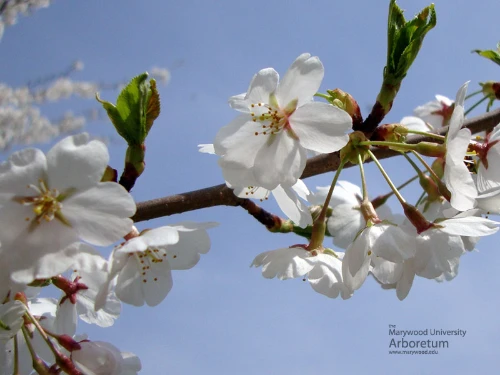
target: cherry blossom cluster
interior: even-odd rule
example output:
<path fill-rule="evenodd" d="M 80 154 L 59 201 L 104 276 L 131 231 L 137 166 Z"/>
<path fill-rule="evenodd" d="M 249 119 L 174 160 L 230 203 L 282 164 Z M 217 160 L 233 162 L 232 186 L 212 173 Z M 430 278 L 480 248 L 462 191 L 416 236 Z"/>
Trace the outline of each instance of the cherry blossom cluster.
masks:
<path fill-rule="evenodd" d="M 255 257 L 251 266 L 262 267 L 263 277 L 283 279 L 304 278 L 315 291 L 331 298 L 350 298 L 370 274 L 386 289 L 394 288 L 399 299 L 406 298 L 416 276 L 440 281 L 453 279 L 457 275 L 460 258 L 466 251 L 473 251 L 480 237 L 496 233 L 500 224 L 484 216 L 500 213 L 500 125 L 484 138 L 471 138 L 470 130 L 462 129 L 467 83 L 461 87 L 454 102 L 443 96 L 416 109 L 414 117 L 406 117 L 401 123 L 381 125 L 371 134 L 358 131 L 347 134 L 360 114 L 354 99 L 347 96 L 350 106 L 332 96 L 317 93 L 324 74 L 320 59 L 304 53 L 295 60 L 280 82 L 277 72 L 270 68 L 261 70 L 253 77 L 247 92 L 230 98 L 229 105 L 240 113 L 234 120 L 219 131 L 213 145 L 200 145 L 200 152 L 216 154 L 226 183 L 238 197 L 265 200 L 272 193 L 281 209 L 296 227 L 284 226 L 276 231 L 293 231 L 307 238 L 309 242 L 262 253 Z M 407 183 L 419 179 L 423 192 L 421 198 L 414 206 L 406 201 L 371 150 L 377 147 L 390 148 L 403 154 L 417 174 Z M 299 178 L 304 170 L 308 151 L 319 153 L 340 152 L 341 164 L 330 187 L 321 188 L 314 195 Z M 371 158 L 379 168 L 391 190 L 386 196 L 370 201 L 363 164 Z M 363 189 L 346 181 L 338 181 L 340 171 L 347 162 L 360 165 Z M 392 214 L 385 201 L 393 194 L 399 200 L 403 214 Z M 436 142 L 405 143 L 408 134 L 421 134 L 434 138 Z M 328 248 L 323 245 L 325 235 L 333 236 L 333 244 L 341 250 Z M 429 132 L 448 124 L 449 128 L 446 137 Z M 314 101 L 313 96 L 327 98 L 327 103 Z"/>
<path fill-rule="evenodd" d="M 121 351 L 110 343 L 95 341 L 77 332 L 78 320 L 108 328 L 120 316 L 121 302 L 139 306 L 146 304 L 153 307 L 165 299 L 172 287 L 172 270 L 191 269 L 210 248 L 210 240 L 207 232 L 215 223 L 184 222 L 138 232 L 130 218 L 135 213 L 136 205 L 131 195 L 121 185 L 106 178 L 109 156 L 105 145 L 84 133 L 62 139 L 46 155 L 38 149 L 25 149 L 14 153 L 0 167 L 0 299 L 0 373 L 5 374 L 54 374 L 62 372 L 69 374 L 136 374 L 141 368 L 140 360 L 131 353 Z M 62 296 L 58 299 L 39 296 L 49 286 L 59 288 Z M 121 241 L 106 260 L 95 247 L 107 247 Z"/>

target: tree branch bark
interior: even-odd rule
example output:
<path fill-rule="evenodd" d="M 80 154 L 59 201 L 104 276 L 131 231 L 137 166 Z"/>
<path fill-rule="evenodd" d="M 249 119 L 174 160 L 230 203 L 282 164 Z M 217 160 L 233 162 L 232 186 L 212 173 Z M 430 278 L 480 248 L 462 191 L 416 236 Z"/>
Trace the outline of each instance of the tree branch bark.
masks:
<path fill-rule="evenodd" d="M 224 184 L 193 191 L 165 197 L 150 200 L 137 203 L 137 213 L 131 218 L 136 222 L 138 222 L 204 208 L 219 206 L 238 206 L 243 204 L 246 200 L 235 196 L 232 191 Z M 339 152 L 321 155 L 309 159 L 301 178 L 306 178 L 336 170 L 340 164 Z M 473 134 L 482 131 L 489 130 L 500 123 L 500 108 L 465 121 L 464 126 L 470 129 Z M 395 156 L 400 153 L 389 149 L 384 149 L 374 148 L 373 151 L 377 158 L 382 159 Z M 408 138 L 407 143 L 417 143 L 423 141 L 435 141 L 435 139 L 423 136 L 414 136 Z M 448 127 L 444 127 L 437 131 L 438 134 L 445 135 L 447 131 Z M 346 164 L 345 168 L 351 167 L 353 164 Z"/>

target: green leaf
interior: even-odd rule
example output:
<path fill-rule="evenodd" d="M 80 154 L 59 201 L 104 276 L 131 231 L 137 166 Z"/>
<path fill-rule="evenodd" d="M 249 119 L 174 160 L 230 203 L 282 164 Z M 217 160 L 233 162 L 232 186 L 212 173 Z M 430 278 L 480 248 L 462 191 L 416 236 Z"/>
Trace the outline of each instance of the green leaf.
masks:
<path fill-rule="evenodd" d="M 500 65 L 500 41 L 497 45 L 497 50 L 473 50 L 472 52 L 484 57 L 490 60 L 499 65 Z"/>
<path fill-rule="evenodd" d="M 404 17 L 403 12 L 396 3 L 395 0 L 391 0 L 389 9 L 388 30 L 388 44 L 387 63 L 384 72 L 384 79 L 388 84 L 396 85 L 400 84 L 401 80 L 406 76 L 407 72 L 414 61 L 422 45 L 425 36 L 436 24 L 436 15 L 433 3 L 425 8 L 410 21 L 406 21 Z"/>
<path fill-rule="evenodd" d="M 133 78 L 127 86 L 122 90 L 117 99 L 116 105 L 102 100 L 96 94 L 96 99 L 102 104 L 118 133 L 127 141 L 128 145 L 142 145 L 154 121 L 158 116 L 160 111 L 159 100 L 159 96 L 156 87 L 156 82 L 153 80 L 147 83 L 148 73 L 143 73 Z"/>
<path fill-rule="evenodd" d="M 146 130 L 148 133 L 151 127 L 152 127 L 153 123 L 160 114 L 160 99 L 159 94 L 156 87 L 156 82 L 153 78 L 150 82 L 150 87 L 151 89 L 148 96 L 146 112 Z"/>

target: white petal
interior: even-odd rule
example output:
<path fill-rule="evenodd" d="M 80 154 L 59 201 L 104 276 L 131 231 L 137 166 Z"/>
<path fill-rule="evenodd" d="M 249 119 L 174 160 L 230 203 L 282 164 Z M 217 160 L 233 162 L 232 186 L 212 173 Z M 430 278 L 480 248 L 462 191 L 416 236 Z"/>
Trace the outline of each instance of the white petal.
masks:
<path fill-rule="evenodd" d="M 261 132 L 260 124 L 252 121 L 250 115 L 246 114 L 241 114 L 225 126 L 219 130 L 214 141 L 214 150 L 217 155 L 222 156 L 228 154 L 227 161 L 241 164 L 248 167 L 252 166 L 257 151 L 255 148 L 259 149 L 266 140 L 265 135 L 255 135 L 255 132 Z"/>
<path fill-rule="evenodd" d="M 438 102 L 447 106 L 451 106 L 454 103 L 453 100 L 452 100 L 447 97 L 442 95 L 436 94 L 435 97 Z M 465 83 L 467 84 L 471 81 L 469 81 Z"/>
<path fill-rule="evenodd" d="M 29 188 L 30 183 L 38 185 L 38 180 L 45 177 L 47 167 L 45 156 L 42 151 L 35 149 L 25 149 L 11 155 L 8 160 L 0 165 L 0 201 L 10 199 L 14 196 L 32 196 L 36 193 L 34 189 Z"/>
<path fill-rule="evenodd" d="M 311 256 L 307 250 L 300 248 L 283 248 L 276 250 L 270 251 L 259 254 L 254 260 L 251 265 L 257 267 L 262 266 L 262 275 L 266 278 L 272 278 L 276 277 L 281 280 L 300 277 L 308 273 L 314 266 L 308 259 Z"/>
<path fill-rule="evenodd" d="M 457 106 L 464 106 L 465 98 L 467 93 L 468 85 L 471 81 L 467 81 L 461 86 L 456 95 L 455 104 Z M 438 100 L 443 101 L 447 99 L 449 100 L 448 98 L 440 96 Z M 438 98 L 438 95 L 436 95 L 436 98 Z"/>
<path fill-rule="evenodd" d="M 115 290 L 117 297 L 123 302 L 137 306 L 142 306 L 145 302 L 150 306 L 154 306 L 160 303 L 167 296 L 173 285 L 170 268 L 170 266 L 167 261 L 159 263 L 152 263 L 148 269 L 147 278 L 140 273 L 136 260 L 131 257 L 123 269 L 118 276 L 117 283 Z"/>
<path fill-rule="evenodd" d="M 447 137 L 447 144 L 449 139 L 454 139 L 461 128 L 463 124 L 464 118 L 464 102 L 468 85 L 469 82 L 466 82 L 458 91 L 457 93 L 454 110 L 450 120 L 448 132 Z"/>
<path fill-rule="evenodd" d="M 292 64 L 279 84 L 276 94 L 280 106 L 284 107 L 293 100 L 298 99 L 298 107 L 310 101 L 319 89 L 324 75 L 324 69 L 322 64 L 318 57 L 313 57 L 308 53 L 304 53 L 297 58 Z"/>
<path fill-rule="evenodd" d="M 347 249 L 345 257 L 348 257 L 348 269 L 351 275 L 354 276 L 356 275 L 367 261 L 369 264 L 370 255 L 367 254 L 371 251 L 369 239 L 369 229 L 364 229 L 361 233 Z M 346 259 L 344 258 L 343 262 L 346 262 Z"/>
<path fill-rule="evenodd" d="M 14 336 L 21 328 L 24 322 L 23 320 L 23 316 L 26 311 L 25 305 L 19 301 L 13 300 L 0 305 L 0 321 L 2 322 L 2 326 L 0 326 L 0 340 L 8 340 Z"/>
<path fill-rule="evenodd" d="M 74 350 L 71 354 L 71 359 L 79 370 L 88 375 L 126 375 L 122 372 L 121 365 L 122 360 L 119 350 L 111 344 L 97 341 L 84 341 L 80 343 L 81 349 L 79 350 Z"/>
<path fill-rule="evenodd" d="M 218 160 L 219 165 L 222 169 L 223 177 L 228 187 L 257 187 L 258 183 L 254 175 L 253 169 L 250 167 L 246 167 L 241 164 L 226 162 L 223 157 Z"/>
<path fill-rule="evenodd" d="M 119 251 L 127 253 L 136 252 L 141 252 L 145 251 L 149 248 L 162 248 L 177 243 L 179 240 L 179 234 L 177 230 L 170 226 L 166 226 L 158 228 L 152 229 L 144 232 L 139 236 L 131 239 L 121 246 Z"/>
<path fill-rule="evenodd" d="M 407 116 L 403 118 L 402 118 L 400 122 L 402 124 L 406 127 L 411 130 L 427 132 L 434 130 L 425 123 L 421 118 L 413 116 Z"/>
<path fill-rule="evenodd" d="M 444 179 L 447 187 L 451 193 L 451 206 L 460 211 L 465 211 L 474 207 L 477 191 L 471 175 L 463 161 L 470 139 L 470 129 L 461 129 L 456 135 L 456 137 L 447 143 L 446 163 L 444 173 Z"/>
<path fill-rule="evenodd" d="M 75 334 L 77 325 L 77 319 L 76 306 L 69 301 L 68 297 L 62 304 L 60 303 L 57 310 L 56 317 L 54 324 L 54 331 L 58 334 L 66 334 L 72 336 Z"/>
<path fill-rule="evenodd" d="M 335 207 L 338 205 L 345 203 L 350 203 L 352 207 L 359 206 L 360 202 L 362 198 L 362 193 L 360 187 L 348 181 L 341 180 L 337 182 L 337 183 L 334 189 L 330 203 L 330 207 Z"/>
<path fill-rule="evenodd" d="M 183 222 L 171 226 L 179 232 L 179 241 L 167 248 L 167 258 L 172 270 L 182 270 L 189 269 L 195 266 L 200 259 L 200 254 L 205 254 L 209 251 L 211 244 L 209 236 L 206 229 L 212 228 L 218 225 L 217 223 L 205 223 Z"/>
<path fill-rule="evenodd" d="M 118 240 L 129 232 L 132 226 L 132 221 L 128 218 L 134 214 L 136 209 L 134 201 L 128 192 L 119 184 L 112 182 L 103 182 L 92 188 L 69 197 L 63 202 L 62 213 L 83 240 L 96 245 L 107 246 Z"/>
<path fill-rule="evenodd" d="M 215 154 L 215 149 L 213 144 L 199 144 L 198 146 L 199 150 L 197 150 L 201 153 Z"/>
<path fill-rule="evenodd" d="M 93 248 L 86 244 L 77 242 L 70 245 L 65 248 L 53 253 L 40 254 L 39 258 L 36 262 L 32 262 L 22 269 L 12 272 L 11 278 L 15 281 L 21 283 L 30 283 L 36 279 L 45 279 L 50 278 L 65 272 L 75 265 L 75 261 L 79 261 L 84 262 L 85 255 L 89 255 L 95 252 Z"/>
<path fill-rule="evenodd" d="M 0 253 L 8 259 L 10 271 L 31 269 L 36 272 L 38 261 L 48 254 L 52 254 L 62 250 L 72 243 L 79 241 L 76 232 L 71 228 L 55 219 L 49 222 L 43 220 L 38 224 L 34 224 L 32 220 L 25 221 L 26 217 L 32 219 L 34 215 L 31 207 L 22 205 L 13 201 L 6 201 L 0 210 L 0 238 L 1 244 Z"/>
<path fill-rule="evenodd" d="M 271 190 L 275 189 L 278 185 L 287 186 L 291 186 L 295 184 L 305 168 L 307 157 L 305 149 L 300 146 L 299 142 L 294 139 L 285 132 L 281 132 L 276 135 L 271 135 L 268 142 L 260 148 L 256 156 L 254 170 L 254 176 L 257 181 L 257 185 Z"/>
<path fill-rule="evenodd" d="M 235 95 L 229 98 L 228 102 L 230 107 L 238 111 L 240 111 L 246 113 L 250 112 L 249 106 L 249 102 L 245 99 L 246 95 L 246 93 L 242 93 L 242 94 Z"/>
<path fill-rule="evenodd" d="M 351 297 L 352 293 L 342 282 L 342 261 L 331 255 L 327 254 L 319 254 L 311 260 L 315 262 L 315 267 L 308 273 L 308 279 L 311 286 L 315 291 L 330 298 L 337 298 L 340 294 L 344 300 Z"/>
<path fill-rule="evenodd" d="M 483 193 L 476 198 L 477 203 L 478 207 L 486 212 L 489 212 L 493 214 L 500 214 L 500 188 L 494 188 Z"/>
<path fill-rule="evenodd" d="M 89 137 L 87 133 L 83 133 L 78 135 L 67 137 L 56 144 L 47 154 L 48 176 L 49 187 L 58 189 L 61 193 L 70 188 L 85 189 L 94 186 L 100 181 L 102 177 L 109 160 L 108 152 L 106 147 L 101 141 L 95 140 L 89 142 Z"/>
<path fill-rule="evenodd" d="M 403 270 L 402 275 L 397 284 L 396 290 L 397 296 L 399 300 L 404 300 L 408 295 L 414 281 L 415 273 L 413 266 L 413 260 L 409 260 L 403 263 Z"/>
<path fill-rule="evenodd" d="M 352 242 L 360 230 L 365 227 L 366 223 L 359 209 L 354 207 L 349 203 L 347 204 L 342 204 L 334 207 L 332 214 L 327 222 L 327 227 L 329 232 L 333 237 L 333 244 L 342 248 L 347 248 Z"/>
<path fill-rule="evenodd" d="M 469 217 L 452 218 L 441 222 L 436 223 L 444 226 L 443 228 L 439 228 L 440 231 L 447 233 L 451 235 L 466 236 L 483 236 L 490 235 L 497 232 L 499 228 L 500 223 L 487 219 L 480 217 L 471 216 Z"/>
<path fill-rule="evenodd" d="M 452 272 L 454 265 L 464 252 L 463 242 L 460 236 L 451 236 L 439 230 L 430 230 L 425 232 L 429 234 L 417 236 L 417 251 L 414 260 L 414 267 L 416 274 L 422 277 L 433 279 L 439 276 L 444 272 Z"/>
<path fill-rule="evenodd" d="M 356 263 L 356 259 L 352 260 L 351 257 L 356 258 L 356 256 L 353 252 L 349 253 L 349 247 L 346 252 L 342 261 L 342 276 L 344 285 L 350 290 L 354 291 L 360 288 L 366 279 L 370 268 L 370 261 L 371 257 L 367 256 L 365 257 L 363 262 L 355 274 L 351 273 L 350 268 L 353 263 Z"/>
<path fill-rule="evenodd" d="M 274 69 L 270 68 L 266 68 L 261 70 L 253 77 L 246 95 L 246 99 L 249 104 L 269 103 L 269 98 L 271 94 L 275 92 L 278 86 L 279 75 Z"/>
<path fill-rule="evenodd" d="M 297 197 L 292 189 L 293 188 L 283 188 L 279 186 L 272 191 L 277 203 L 283 212 L 297 225 L 302 228 L 312 225 L 312 217 L 309 211 L 307 206 L 301 201 Z"/>
<path fill-rule="evenodd" d="M 307 201 L 309 196 L 311 195 L 311 194 L 305 183 L 300 179 L 298 179 L 296 184 L 292 186 L 292 188 L 299 197 Z"/>
<path fill-rule="evenodd" d="M 490 190 L 496 188 L 500 187 L 500 143 L 497 143 L 490 148 L 487 153 L 488 167 L 486 169 L 484 163 L 480 163 L 479 166 L 477 178 L 477 187 L 480 192 L 485 192 Z M 496 132 L 500 137 L 500 130 Z M 491 136 L 489 142 L 492 142 Z"/>
<path fill-rule="evenodd" d="M 77 311 L 80 319 L 89 324 L 95 324 L 101 327 L 109 327 L 113 325 L 115 320 L 119 317 L 121 310 L 121 305 L 118 299 L 113 294 L 109 294 L 105 303 L 99 311 L 95 311 L 94 307 L 97 293 L 94 289 L 89 294 L 88 290 L 78 294 L 77 301 Z"/>
<path fill-rule="evenodd" d="M 383 259 L 379 257 L 372 257 L 371 261 L 373 266 L 372 273 L 380 283 L 385 284 L 393 284 L 398 282 L 402 275 L 403 269 L 403 264 L 391 262 Z"/>
<path fill-rule="evenodd" d="M 313 102 L 305 104 L 297 109 L 289 119 L 290 125 L 299 138 L 301 145 L 307 149 L 322 153 L 330 153 L 339 150 L 347 144 L 349 138 L 346 134 L 352 127 L 352 119 L 345 111 L 329 104 L 317 102 Z"/>
<path fill-rule="evenodd" d="M 378 224 L 366 229 L 368 233 L 371 246 L 373 253 L 391 262 L 400 263 L 409 258 L 414 256 L 416 249 L 415 239 L 407 234 L 397 226 L 382 224 Z"/>

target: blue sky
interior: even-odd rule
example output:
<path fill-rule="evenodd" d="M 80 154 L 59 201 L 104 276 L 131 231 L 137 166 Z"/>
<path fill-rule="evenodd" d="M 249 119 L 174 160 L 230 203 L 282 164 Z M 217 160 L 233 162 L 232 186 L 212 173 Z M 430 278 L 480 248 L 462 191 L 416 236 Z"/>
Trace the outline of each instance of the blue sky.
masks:
<path fill-rule="evenodd" d="M 112 328 L 102 329 L 81 324 L 80 331 L 137 354 L 143 362 L 143 374 L 298 374 L 321 373 L 353 374 L 366 373 L 379 374 L 492 373 L 500 366 L 500 325 L 498 317 L 500 295 L 498 236 L 481 240 L 477 248 L 481 251 L 464 255 L 457 279 L 443 283 L 417 278 L 407 299 L 401 303 L 392 291 L 384 291 L 371 279 L 349 300 L 331 300 L 316 293 L 302 280 L 279 281 L 263 279 L 259 270 L 248 268 L 256 254 L 299 242 L 298 236 L 269 233 L 240 208 L 216 207 L 139 224 L 140 230 L 187 220 L 220 222 L 220 227 L 211 230 L 212 249 L 193 270 L 174 273 L 174 288 L 161 306 L 136 308 L 124 305 L 123 314 Z M 1 80 L 14 86 L 62 69 L 76 59 L 83 60 L 86 69 L 74 75 L 75 79 L 113 82 L 128 79 L 156 65 L 171 69 L 171 83 L 160 88 L 162 112 L 147 140 L 146 170 L 132 192 L 137 202 L 222 183 L 222 175 L 214 157 L 197 153 L 197 143 L 211 143 L 217 131 L 236 115 L 227 105 L 228 97 L 245 91 L 251 78 L 260 69 L 272 66 L 282 75 L 294 59 L 304 51 L 320 57 L 326 70 L 322 91 L 339 87 L 355 96 L 365 117 L 378 92 L 385 62 L 386 30 L 388 1 L 291 0 L 287 1 L 170 1 L 58 1 L 6 30 L 0 45 L 3 57 L 0 61 Z M 457 89 L 466 81 L 471 79 L 470 91 L 478 89 L 477 82 L 498 79 L 499 66 L 470 53 L 473 48 L 493 49 L 498 41 L 499 1 L 436 1 L 438 24 L 427 36 L 421 52 L 405 80 L 387 122 L 396 122 L 439 93 L 454 98 Z M 404 329 L 466 329 L 465 338 L 450 338 L 450 347 L 433 356 L 389 356 L 389 323 Z M 43 108 L 47 115 L 96 106 L 95 102 L 70 100 Z M 401 158 L 383 162 L 397 183 L 411 177 L 407 164 Z M 371 164 L 368 170 L 370 195 L 388 192 L 388 187 Z M 118 139 L 110 144 L 111 165 L 121 168 L 125 146 Z M 409 18 L 429 3 L 419 0 L 399 0 Z M 110 122 L 90 124 L 86 129 L 94 135 L 113 135 Z M 310 189 L 331 183 L 331 174 L 305 180 Z M 418 185 L 403 191 L 410 202 L 419 197 Z M 358 169 L 343 172 L 341 178 L 359 182 Z M 104 92 L 103 99 L 115 101 L 116 92 Z M 271 201 L 264 207 L 274 212 L 280 212 Z"/>

